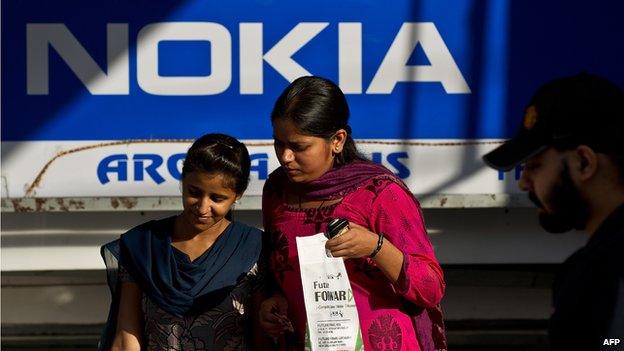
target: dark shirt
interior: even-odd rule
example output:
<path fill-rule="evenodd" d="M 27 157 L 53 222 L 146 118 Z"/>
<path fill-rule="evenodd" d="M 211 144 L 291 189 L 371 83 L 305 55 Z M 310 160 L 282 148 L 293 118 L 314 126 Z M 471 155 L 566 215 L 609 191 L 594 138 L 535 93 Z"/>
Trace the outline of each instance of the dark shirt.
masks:
<path fill-rule="evenodd" d="M 606 350 L 615 351 L 624 350 L 624 204 L 618 208 L 604 221 L 585 246 L 577 251 L 564 262 L 557 275 L 553 287 L 553 305 L 554 309 L 550 322 L 549 333 L 552 350 Z M 619 339 L 619 344 L 615 345 L 610 339 Z"/>
<path fill-rule="evenodd" d="M 102 246 L 102 255 L 106 264 L 109 288 L 112 294 L 112 300 L 108 318 L 97 350 L 109 350 L 116 334 L 121 282 L 136 282 L 143 293 L 142 303 L 144 335 L 142 349 L 148 350 L 191 351 L 221 350 L 226 351 L 253 350 L 258 347 L 252 343 L 252 334 L 254 309 L 252 295 L 264 288 L 265 265 L 261 255 L 262 245 L 262 231 L 239 222 L 232 222 L 211 247 L 193 261 L 184 253 L 171 245 L 171 236 L 174 230 L 175 217 L 147 222 L 130 230 L 119 239 Z"/>

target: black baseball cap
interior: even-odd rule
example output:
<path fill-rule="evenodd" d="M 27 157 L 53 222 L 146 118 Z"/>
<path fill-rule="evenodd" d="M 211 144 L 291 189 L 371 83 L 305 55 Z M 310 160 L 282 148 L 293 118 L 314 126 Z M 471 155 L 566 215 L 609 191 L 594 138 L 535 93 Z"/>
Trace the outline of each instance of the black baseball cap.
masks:
<path fill-rule="evenodd" d="M 581 73 L 576 75 L 555 80 L 547 83 L 540 87 L 526 108 L 521 128 L 515 136 L 483 157 L 484 162 L 494 169 L 507 171 L 551 146 L 563 149 L 575 147 L 582 144 L 590 147 L 597 152 L 621 154 L 624 149 L 624 92 L 614 83 L 604 78 L 586 73 Z"/>

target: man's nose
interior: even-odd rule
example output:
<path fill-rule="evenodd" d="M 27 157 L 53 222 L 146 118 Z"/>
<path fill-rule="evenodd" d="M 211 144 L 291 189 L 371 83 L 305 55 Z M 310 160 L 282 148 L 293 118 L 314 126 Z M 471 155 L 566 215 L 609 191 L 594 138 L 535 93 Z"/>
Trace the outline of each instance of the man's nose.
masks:
<path fill-rule="evenodd" d="M 529 192 L 532 191 L 532 181 L 531 183 L 529 172 L 523 170 L 521 173 L 520 180 L 519 178 L 518 184 L 519 188 L 523 191 Z"/>

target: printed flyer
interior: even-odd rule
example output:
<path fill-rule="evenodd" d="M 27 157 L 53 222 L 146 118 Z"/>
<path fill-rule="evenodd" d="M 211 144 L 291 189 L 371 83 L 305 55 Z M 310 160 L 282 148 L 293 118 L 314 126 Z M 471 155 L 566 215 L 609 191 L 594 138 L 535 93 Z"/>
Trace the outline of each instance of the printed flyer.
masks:
<path fill-rule="evenodd" d="M 306 350 L 317 351 L 360 351 L 364 349 L 359 325 L 357 309 L 343 259 L 339 258 L 328 257 L 325 248 L 326 237 L 322 233 L 306 237 L 297 237 L 297 246 L 300 263 L 305 305 L 308 325 L 306 340 Z"/>

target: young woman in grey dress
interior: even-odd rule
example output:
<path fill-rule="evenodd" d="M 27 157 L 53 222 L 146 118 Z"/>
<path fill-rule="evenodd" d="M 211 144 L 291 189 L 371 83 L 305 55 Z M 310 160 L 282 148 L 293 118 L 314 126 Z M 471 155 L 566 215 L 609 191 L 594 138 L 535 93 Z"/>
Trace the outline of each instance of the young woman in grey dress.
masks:
<path fill-rule="evenodd" d="M 262 231 L 231 219 L 230 213 L 233 203 L 243 195 L 249 181 L 250 159 L 246 147 L 236 139 L 222 134 L 208 134 L 195 141 L 188 152 L 183 165 L 182 178 L 183 211 L 175 216 L 142 224 L 121 235 L 120 239 L 103 246 L 102 252 L 108 271 L 109 284 L 113 297 L 108 321 L 99 346 L 100 350 L 253 350 L 270 348 L 271 342 L 258 332 L 255 302 L 262 299 L 265 275 L 262 254 Z"/>

